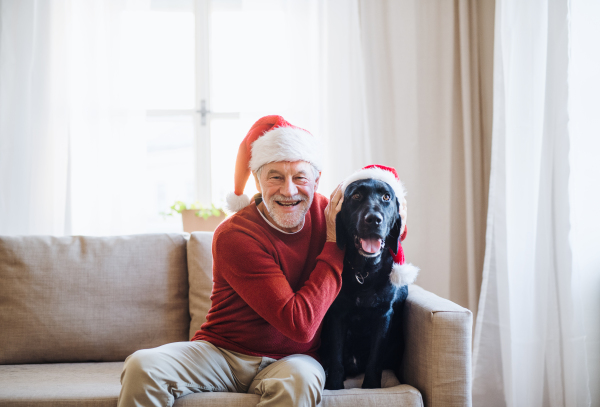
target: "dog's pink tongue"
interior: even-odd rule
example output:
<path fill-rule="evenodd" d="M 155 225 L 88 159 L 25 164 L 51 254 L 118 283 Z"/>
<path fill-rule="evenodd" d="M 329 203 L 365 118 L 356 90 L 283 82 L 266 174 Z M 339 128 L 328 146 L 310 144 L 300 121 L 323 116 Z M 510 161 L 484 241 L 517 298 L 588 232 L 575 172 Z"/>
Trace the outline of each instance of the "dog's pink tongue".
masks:
<path fill-rule="evenodd" d="M 363 250 L 368 253 L 376 253 L 380 250 L 381 244 L 381 240 L 376 238 L 372 238 L 368 239 L 361 239 L 361 245 Z"/>

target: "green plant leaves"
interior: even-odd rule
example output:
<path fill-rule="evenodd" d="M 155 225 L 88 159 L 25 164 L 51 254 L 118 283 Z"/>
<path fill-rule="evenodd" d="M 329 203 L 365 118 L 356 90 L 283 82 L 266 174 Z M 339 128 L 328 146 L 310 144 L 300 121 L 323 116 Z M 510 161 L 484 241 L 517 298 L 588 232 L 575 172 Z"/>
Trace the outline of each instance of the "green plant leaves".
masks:
<path fill-rule="evenodd" d="M 161 212 L 161 215 L 166 216 L 172 216 L 176 213 L 181 214 L 184 210 L 193 209 L 197 210 L 195 213 L 196 216 L 204 218 L 205 220 L 211 216 L 219 217 L 222 213 L 222 210 L 213 204 L 212 203 L 210 208 L 206 208 L 201 204 L 197 201 L 193 203 L 188 206 L 185 202 L 181 201 L 176 201 L 170 208 L 170 212 L 167 213 Z"/>
<path fill-rule="evenodd" d="M 213 204 L 212 203 L 211 208 L 205 208 L 200 205 L 200 209 L 195 213 L 196 216 L 204 218 L 206 220 L 208 217 L 213 216 L 217 217 L 221 215 L 221 210 L 218 208 Z"/>

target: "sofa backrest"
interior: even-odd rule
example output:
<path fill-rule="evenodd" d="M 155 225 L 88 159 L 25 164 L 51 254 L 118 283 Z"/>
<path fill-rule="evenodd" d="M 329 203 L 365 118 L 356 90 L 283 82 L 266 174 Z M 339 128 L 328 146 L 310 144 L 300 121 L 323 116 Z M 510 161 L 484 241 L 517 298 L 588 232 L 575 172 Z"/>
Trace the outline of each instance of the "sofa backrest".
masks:
<path fill-rule="evenodd" d="M 154 347 L 170 342 L 187 340 L 189 329 L 188 286 L 186 234 L 149 234 L 111 237 L 60 237 L 38 236 L 0 237 L 0 364 L 100 361 L 121 361 L 138 349 Z"/>
<path fill-rule="evenodd" d="M 189 291 L 190 311 L 191 318 L 189 336 L 191 338 L 206 320 L 206 316 L 210 308 L 211 304 L 210 298 L 212 290 L 212 232 L 193 232 L 190 237 L 187 248 L 188 258 L 188 265 L 190 292 Z"/>

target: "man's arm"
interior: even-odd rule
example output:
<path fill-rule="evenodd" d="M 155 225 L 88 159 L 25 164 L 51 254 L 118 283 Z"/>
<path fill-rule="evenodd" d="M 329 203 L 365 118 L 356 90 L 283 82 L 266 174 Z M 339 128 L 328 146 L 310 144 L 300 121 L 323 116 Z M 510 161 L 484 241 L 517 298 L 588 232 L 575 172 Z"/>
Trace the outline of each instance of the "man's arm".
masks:
<path fill-rule="evenodd" d="M 220 267 L 220 274 L 245 302 L 263 318 L 284 335 L 297 342 L 305 343 L 312 340 L 327 310 L 336 297 L 341 287 L 341 276 L 343 265 L 343 251 L 339 249 L 335 243 L 325 243 L 323 250 L 317 258 L 317 265 L 302 288 L 294 292 L 275 259 L 257 241 L 237 232 L 233 232 L 216 242 L 216 251 L 225 250 L 233 244 L 236 249 L 235 259 L 229 259 L 221 264 L 215 263 L 215 268 Z"/>

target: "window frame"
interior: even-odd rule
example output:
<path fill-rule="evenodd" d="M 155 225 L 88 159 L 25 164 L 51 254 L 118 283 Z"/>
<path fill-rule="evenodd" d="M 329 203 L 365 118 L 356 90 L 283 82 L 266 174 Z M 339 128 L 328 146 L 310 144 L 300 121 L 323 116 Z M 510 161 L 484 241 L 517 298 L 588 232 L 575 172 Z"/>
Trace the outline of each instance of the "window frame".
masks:
<path fill-rule="evenodd" d="M 216 119 L 240 119 L 240 112 L 217 112 L 211 110 L 210 81 L 211 77 L 210 68 L 210 32 L 211 0 L 194 0 L 195 42 L 195 65 L 194 69 L 195 75 L 195 109 L 152 109 L 146 110 L 146 117 L 161 117 L 192 116 L 194 129 L 194 147 L 195 171 L 194 175 L 195 195 L 194 200 L 199 201 L 202 205 L 209 206 L 213 203 L 212 188 L 211 132 L 211 120 Z"/>

